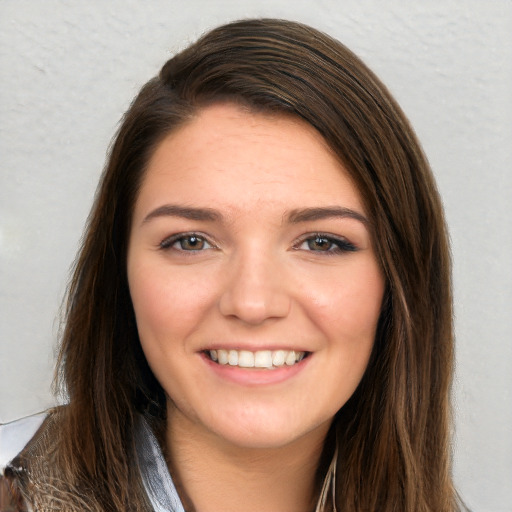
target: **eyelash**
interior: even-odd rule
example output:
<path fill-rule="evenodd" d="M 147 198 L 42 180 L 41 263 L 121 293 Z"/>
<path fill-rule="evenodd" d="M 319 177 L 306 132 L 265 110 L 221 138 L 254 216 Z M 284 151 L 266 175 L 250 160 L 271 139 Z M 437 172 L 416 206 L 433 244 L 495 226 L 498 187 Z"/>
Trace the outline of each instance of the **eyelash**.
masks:
<path fill-rule="evenodd" d="M 344 238 L 322 233 L 314 233 L 301 238 L 297 244 L 293 246 L 293 250 L 302 250 L 315 253 L 322 253 L 329 256 L 342 254 L 348 252 L 354 252 L 358 250 L 356 246 Z M 217 247 L 203 235 L 193 232 L 189 233 L 181 233 L 173 235 L 165 239 L 159 244 L 159 248 L 163 250 L 173 249 L 183 252 L 196 253 L 208 249 L 216 248 Z M 208 246 L 206 247 L 202 246 L 196 249 L 192 248 L 187 249 L 182 246 L 179 248 L 172 247 L 177 243 L 193 239 Z M 328 245 L 328 248 L 324 250 L 320 249 L 312 249 L 310 243 L 320 242 Z M 301 247 L 305 244 L 308 244 L 307 249 Z"/>
<path fill-rule="evenodd" d="M 336 237 L 332 235 L 328 235 L 323 233 L 314 233 L 301 238 L 298 244 L 294 246 L 294 249 L 299 250 L 304 250 L 315 253 L 322 253 L 329 256 L 342 254 L 348 252 L 354 252 L 358 250 L 356 246 L 343 237 Z M 321 241 L 319 240 L 329 243 L 329 248 L 325 250 L 320 249 L 316 250 L 312 249 L 309 245 L 310 242 Z M 308 249 L 301 249 L 303 244 L 308 244 Z"/>
<path fill-rule="evenodd" d="M 197 233 L 194 232 L 190 233 L 181 233 L 173 235 L 165 239 L 159 244 L 159 248 L 163 250 L 174 249 L 183 252 L 189 252 L 193 253 L 201 251 L 207 249 L 215 248 L 215 245 L 209 241 L 206 237 Z M 191 239 L 195 239 L 200 242 L 206 243 L 208 247 L 201 247 L 197 249 L 192 248 L 186 249 L 182 247 L 180 248 L 174 248 L 173 246 L 176 244 Z"/>

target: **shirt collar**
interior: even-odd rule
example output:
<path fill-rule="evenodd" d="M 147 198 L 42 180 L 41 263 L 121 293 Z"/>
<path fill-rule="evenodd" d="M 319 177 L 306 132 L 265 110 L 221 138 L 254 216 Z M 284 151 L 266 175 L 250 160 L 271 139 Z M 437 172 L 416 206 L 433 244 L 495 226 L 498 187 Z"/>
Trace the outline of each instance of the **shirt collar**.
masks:
<path fill-rule="evenodd" d="M 142 416 L 139 416 L 135 433 L 136 449 L 140 471 L 144 487 L 148 497 L 155 512 L 185 512 L 170 474 L 164 457 L 158 442 L 147 422 Z"/>

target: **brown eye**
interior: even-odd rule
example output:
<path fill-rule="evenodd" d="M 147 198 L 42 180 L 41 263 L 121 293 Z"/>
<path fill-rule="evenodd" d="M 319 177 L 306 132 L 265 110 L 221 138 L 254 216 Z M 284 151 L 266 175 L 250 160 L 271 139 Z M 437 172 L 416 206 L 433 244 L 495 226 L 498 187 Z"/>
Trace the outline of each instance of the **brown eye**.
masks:
<path fill-rule="evenodd" d="M 344 238 L 340 237 L 329 236 L 321 234 L 316 234 L 303 239 L 303 240 L 297 248 L 303 250 L 319 253 L 325 253 L 331 255 L 340 254 L 348 252 L 356 252 L 358 249 L 355 245 Z"/>
<path fill-rule="evenodd" d="M 204 249 L 206 245 L 206 241 L 201 237 L 193 235 L 183 237 L 176 241 L 177 244 L 179 244 L 179 248 L 187 251 L 200 250 Z"/>
<path fill-rule="evenodd" d="M 309 249 L 315 251 L 327 251 L 331 250 L 334 245 L 332 241 L 325 237 L 316 236 L 318 237 L 311 238 L 307 240 L 307 244 Z"/>
<path fill-rule="evenodd" d="M 191 252 L 209 249 L 213 247 L 204 237 L 196 234 L 178 234 L 180 235 L 175 235 L 166 239 L 160 243 L 160 249 L 173 249 L 179 251 Z"/>

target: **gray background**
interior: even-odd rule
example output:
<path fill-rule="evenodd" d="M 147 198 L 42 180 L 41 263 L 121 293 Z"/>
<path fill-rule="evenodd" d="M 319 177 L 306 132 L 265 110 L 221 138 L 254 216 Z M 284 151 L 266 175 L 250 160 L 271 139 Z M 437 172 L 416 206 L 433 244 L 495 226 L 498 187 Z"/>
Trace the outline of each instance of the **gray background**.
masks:
<path fill-rule="evenodd" d="M 0 0 L 0 422 L 38 411 L 55 402 L 49 391 L 52 371 L 60 301 L 109 143 L 120 117 L 139 88 L 172 53 L 184 47 L 206 29 L 229 20 L 251 16 L 285 17 L 308 23 L 340 39 L 362 57 L 388 85 L 412 121 L 434 169 L 445 204 L 453 244 L 456 309 L 457 369 L 454 391 L 456 430 L 454 460 L 455 483 L 470 506 L 477 511 L 512 511 L 512 212 L 512 1 L 448 1 L 261 0 L 117 1 Z"/>

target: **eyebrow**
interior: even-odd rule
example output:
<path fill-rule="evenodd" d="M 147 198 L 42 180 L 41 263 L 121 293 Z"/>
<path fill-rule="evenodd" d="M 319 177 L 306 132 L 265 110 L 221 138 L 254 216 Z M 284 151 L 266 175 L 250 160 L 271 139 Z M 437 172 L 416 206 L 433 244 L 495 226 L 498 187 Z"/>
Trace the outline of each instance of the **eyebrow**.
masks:
<path fill-rule="evenodd" d="M 171 216 L 176 217 L 180 217 L 191 220 L 202 221 L 215 221 L 220 219 L 221 217 L 220 213 L 213 209 L 209 208 L 202 208 L 190 207 L 168 204 L 159 207 L 153 210 L 143 219 L 142 224 L 144 224 L 153 219 L 159 217 Z"/>
<path fill-rule="evenodd" d="M 369 222 L 365 216 L 358 212 L 349 208 L 333 206 L 327 207 L 315 207 L 300 209 L 294 209 L 285 214 L 284 218 L 287 223 L 296 224 L 303 222 L 320 220 L 330 218 L 351 218 L 359 221 L 368 226 Z M 223 219 L 222 214 L 216 210 L 211 208 L 206 208 L 190 207 L 172 204 L 166 204 L 155 209 L 145 216 L 142 222 L 144 224 L 155 218 L 168 216 L 177 217 L 198 221 L 218 221 Z"/>
<path fill-rule="evenodd" d="M 313 221 L 336 217 L 341 218 L 351 218 L 359 221 L 368 226 L 369 222 L 365 216 L 354 210 L 343 207 L 333 206 L 331 207 L 319 207 L 300 209 L 296 209 L 289 212 L 286 217 L 288 222 L 294 224 L 309 221 Z"/>

